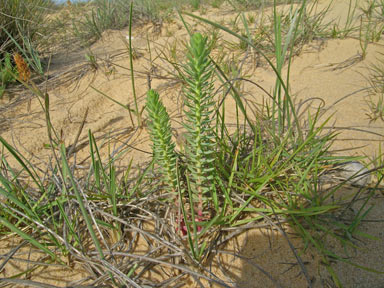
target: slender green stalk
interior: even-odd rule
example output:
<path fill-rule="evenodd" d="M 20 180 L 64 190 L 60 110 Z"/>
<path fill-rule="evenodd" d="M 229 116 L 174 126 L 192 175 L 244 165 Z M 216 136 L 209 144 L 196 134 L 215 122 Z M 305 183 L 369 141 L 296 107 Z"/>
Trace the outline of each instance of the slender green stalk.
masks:
<path fill-rule="evenodd" d="M 5 139 L 0 136 L 0 142 L 23 168 L 28 174 L 34 182 L 39 188 L 39 189 L 42 193 L 44 190 L 43 184 L 40 179 L 38 175 L 36 170 L 35 170 L 33 165 L 20 153 L 11 146 Z"/>
<path fill-rule="evenodd" d="M 23 231 L 14 226 L 14 225 L 4 218 L 2 217 L 0 217 L 0 223 L 18 235 L 23 239 L 27 241 L 36 247 L 40 249 L 45 252 L 53 258 L 51 259 L 57 259 L 57 255 L 54 253 L 44 245 L 43 245 L 38 241 Z"/>
<path fill-rule="evenodd" d="M 133 59 L 132 40 L 132 21 L 133 5 L 133 1 L 132 1 L 130 6 L 129 23 L 129 48 L 130 64 L 132 88 L 133 95 L 134 99 L 135 108 L 135 112 L 137 119 L 139 128 L 140 126 L 141 128 L 141 121 L 142 123 L 141 117 L 141 113 L 139 113 L 139 111 L 136 94 L 135 86 L 135 82 L 133 66 Z"/>
<path fill-rule="evenodd" d="M 88 230 L 101 259 L 104 259 L 104 254 L 102 249 L 98 238 L 96 235 L 93 225 L 94 224 L 91 219 L 87 210 L 83 202 L 88 200 L 84 199 L 79 190 L 69 167 L 68 163 L 66 159 L 66 153 L 65 146 L 61 144 L 60 149 L 63 166 L 63 175 L 65 175 L 69 178 L 79 206 L 82 214 L 86 223 Z"/>

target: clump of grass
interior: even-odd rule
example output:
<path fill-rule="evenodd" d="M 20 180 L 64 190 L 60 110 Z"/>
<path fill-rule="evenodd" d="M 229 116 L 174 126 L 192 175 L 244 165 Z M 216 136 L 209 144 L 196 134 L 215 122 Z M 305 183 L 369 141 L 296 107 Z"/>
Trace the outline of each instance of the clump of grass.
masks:
<path fill-rule="evenodd" d="M 75 17 L 72 17 L 72 26 L 75 37 L 81 40 L 82 44 L 86 46 L 101 38 L 103 31 L 110 29 L 119 29 L 128 26 L 130 10 L 131 3 L 123 0 L 95 0 L 88 7 L 84 8 L 79 7 L 77 12 L 75 7 L 72 9 Z M 168 0 L 158 1 L 146 0 L 144 1 L 137 1 L 133 7 L 134 11 L 132 14 L 134 18 L 134 22 L 138 22 L 147 19 L 153 21 L 160 21 L 167 16 L 174 7 L 180 8 L 184 5 L 189 4 L 195 9 L 199 8 L 200 4 L 199 0 L 172 1 Z M 82 10 L 84 15 L 79 17 L 81 13 Z"/>
<path fill-rule="evenodd" d="M 220 8 L 220 6 L 226 1 L 224 0 L 212 0 L 210 3 L 213 8 Z"/>
<path fill-rule="evenodd" d="M 384 28 L 384 24 L 383 9 L 384 1 L 371 0 L 373 1 L 367 1 L 364 6 L 361 7 L 362 14 L 360 16 L 359 38 L 361 50 L 361 55 L 362 59 L 365 59 L 367 52 L 368 44 L 374 42 L 380 41 Z"/>
<path fill-rule="evenodd" d="M 377 64 L 372 64 L 369 70 L 371 74 L 367 77 L 369 85 L 368 92 L 368 98 L 366 102 L 368 107 L 368 113 L 366 113 L 370 120 L 372 122 L 376 121 L 380 119 L 380 120 L 384 121 L 384 61 L 379 60 Z"/>
<path fill-rule="evenodd" d="M 102 32 L 108 29 L 120 29 L 127 26 L 129 22 L 129 13 L 130 5 L 126 1 L 116 0 L 97 0 L 92 3 L 92 6 L 89 6 L 83 17 L 77 18 L 76 17 L 72 20 L 73 30 L 77 38 L 82 40 L 83 45 L 88 45 L 102 37 Z"/>
<path fill-rule="evenodd" d="M 87 62 L 91 67 L 95 72 L 97 70 L 99 66 L 97 62 L 97 58 L 94 53 L 91 52 L 93 51 L 89 51 L 89 52 L 85 54 L 85 58 Z"/>
<path fill-rule="evenodd" d="M 372 160 L 373 165 L 377 168 L 375 172 L 375 176 L 379 183 L 381 182 L 384 177 L 384 154 L 383 145 L 381 144 L 379 144 L 378 152 L 378 156 Z"/>
<path fill-rule="evenodd" d="M 46 17 L 48 14 L 48 10 L 52 5 L 51 1 L 43 0 L 4 0 L 2 3 L 2 8 L 0 16 L 0 61 L 7 62 L 7 55 L 15 53 L 19 53 L 27 63 L 29 67 L 32 71 L 41 75 L 44 73 L 42 64 L 37 49 L 38 41 L 41 37 L 42 27 Z M 8 67 L 8 70 L 12 71 L 13 70 Z"/>
<path fill-rule="evenodd" d="M 191 0 L 191 4 L 193 9 L 195 10 L 199 9 L 201 2 L 201 0 Z"/>
<path fill-rule="evenodd" d="M 41 28 L 41 23 L 43 23 L 47 13 L 47 8 L 51 5 L 50 1 L 42 0 L 4 0 L 1 5 L 0 24 L 0 59 L 4 58 L 6 53 L 12 53 L 15 48 L 16 50 L 16 43 L 23 47 L 25 41 L 22 39 L 26 37 L 31 41 L 34 40 Z"/>
<path fill-rule="evenodd" d="M 286 4 L 291 4 L 295 2 L 294 0 L 229 0 L 228 2 L 236 9 L 254 9 L 263 7 L 267 7 L 275 5 Z"/>
<path fill-rule="evenodd" d="M 382 36 L 384 29 L 384 0 L 369 0 L 360 8 L 363 13 L 362 18 L 362 23 L 365 27 L 365 37 L 367 41 L 376 42 L 380 40 Z"/>
<path fill-rule="evenodd" d="M 375 122 L 379 119 L 384 122 L 384 95 L 382 94 L 376 94 L 375 96 L 371 95 L 368 97 L 371 97 L 367 101 L 368 108 L 370 112 L 366 114 L 369 118 L 371 122 Z"/>
<path fill-rule="evenodd" d="M 286 5 L 280 5 L 273 6 L 273 2 L 260 5 L 256 19 L 253 14 L 248 14 L 247 18 L 244 12 L 240 12 L 238 16 L 231 21 L 233 26 L 232 31 L 242 35 L 242 37 L 257 46 L 257 50 L 253 48 L 244 41 L 224 43 L 228 47 L 230 52 L 236 55 L 243 51 L 246 51 L 257 58 L 263 58 L 262 54 L 265 54 L 270 60 L 277 56 L 274 34 L 276 24 L 274 19 L 276 15 L 279 17 L 279 27 L 282 41 L 294 37 L 288 47 L 288 51 L 292 48 L 292 56 L 298 55 L 305 45 L 311 41 L 328 37 L 330 33 L 329 29 L 333 21 L 327 22 L 325 17 L 330 9 L 330 5 L 320 10 L 318 8 L 318 0 L 314 1 L 301 1 L 300 10 L 295 8 L 297 4 L 287 1 Z M 271 6 L 273 9 L 271 14 L 265 8 Z M 266 64 L 258 60 L 259 64 Z"/>

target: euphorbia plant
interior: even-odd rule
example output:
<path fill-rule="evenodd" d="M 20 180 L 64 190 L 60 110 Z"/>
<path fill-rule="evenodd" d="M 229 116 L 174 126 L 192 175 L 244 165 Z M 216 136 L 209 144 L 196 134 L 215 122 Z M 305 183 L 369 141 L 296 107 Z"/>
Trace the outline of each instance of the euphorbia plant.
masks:
<path fill-rule="evenodd" d="M 161 168 L 163 179 L 171 192 L 178 193 L 184 220 L 178 221 L 179 228 L 184 235 L 188 234 L 193 255 L 197 260 L 203 251 L 197 247 L 200 236 L 196 234 L 202 230 L 201 222 L 210 218 L 204 216 L 205 203 L 213 202 L 215 207 L 218 208 L 215 180 L 214 158 L 215 144 L 212 124 L 214 112 L 214 103 L 212 95 L 213 89 L 212 78 L 214 67 L 209 57 L 210 50 L 207 37 L 203 37 L 200 33 L 196 33 L 191 38 L 187 56 L 188 61 L 184 68 L 186 84 L 183 89 L 184 99 L 184 111 L 186 120 L 183 124 L 187 131 L 186 135 L 185 154 L 187 167 L 185 177 L 178 177 L 175 145 L 172 140 L 171 127 L 168 114 L 164 106 L 159 99 L 159 95 L 153 90 L 148 91 L 147 105 L 150 133 L 153 144 L 153 154 Z M 180 178 L 186 179 L 188 195 L 181 195 L 185 189 L 180 189 Z M 182 201 L 185 196 L 189 198 L 190 212 L 184 205 Z M 191 235 L 192 231 L 194 235 L 193 240 Z M 189 227 L 191 221 L 193 228 Z"/>
<path fill-rule="evenodd" d="M 186 149 L 186 154 L 188 165 L 188 169 L 191 176 L 191 187 L 194 197 L 197 202 L 197 213 L 200 219 L 203 215 L 203 202 L 207 199 L 216 198 L 214 181 L 215 181 L 213 164 L 214 160 L 214 134 L 212 128 L 213 113 L 214 103 L 212 95 L 213 89 L 212 76 L 214 69 L 213 65 L 209 57 L 210 50 L 207 41 L 207 37 L 203 37 L 200 33 L 196 33 L 191 38 L 188 54 L 188 62 L 184 68 L 187 84 L 184 88 L 184 112 L 186 116 L 186 122 L 183 124 L 187 131 L 186 138 L 187 142 Z"/>

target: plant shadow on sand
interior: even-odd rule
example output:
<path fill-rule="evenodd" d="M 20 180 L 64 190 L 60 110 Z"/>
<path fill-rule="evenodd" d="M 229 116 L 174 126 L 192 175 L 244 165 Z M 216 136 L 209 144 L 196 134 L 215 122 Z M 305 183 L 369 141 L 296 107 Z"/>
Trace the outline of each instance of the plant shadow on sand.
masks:
<path fill-rule="evenodd" d="M 285 237 L 281 232 L 263 229 L 254 231 L 249 231 L 239 237 L 240 241 L 237 252 L 247 260 L 234 257 L 225 260 L 228 275 L 233 275 L 233 279 L 237 279 L 237 287 L 311 287 L 334 287 L 334 283 L 317 252 L 312 249 L 304 249 L 305 245 L 301 238 L 291 228 L 287 227 Z M 338 241 L 331 237 L 324 236 L 323 240 L 330 251 L 346 260 L 369 269 L 382 271 L 383 256 L 377 252 L 384 243 L 383 233 L 384 225 L 381 220 L 384 203 L 383 197 L 377 194 L 368 201 L 369 213 L 367 219 L 362 220 L 358 231 L 371 237 L 352 236 L 355 247 L 341 245 Z M 384 276 L 376 273 L 362 273 L 361 267 L 355 267 L 341 261 L 331 261 L 331 265 L 339 277 L 344 287 L 384 287 Z M 331 221 L 333 217 L 341 219 L 346 224 L 351 222 L 368 196 L 370 192 L 365 191 L 360 194 L 359 200 L 347 205 L 343 213 L 337 217 L 336 215 L 326 220 Z M 336 194 L 350 199 L 358 193 L 361 188 L 347 186 L 338 190 Z M 292 249 L 294 247 L 307 271 L 302 270 Z M 304 275 L 305 271 L 309 278 L 311 285 Z M 339 235 L 343 238 L 348 236 Z"/>

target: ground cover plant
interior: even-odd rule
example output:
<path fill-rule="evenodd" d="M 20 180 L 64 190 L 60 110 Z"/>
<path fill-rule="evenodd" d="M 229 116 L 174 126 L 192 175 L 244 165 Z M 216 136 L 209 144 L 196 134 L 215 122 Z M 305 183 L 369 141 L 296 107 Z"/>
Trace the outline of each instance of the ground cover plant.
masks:
<path fill-rule="evenodd" d="M 276 78 L 273 92 L 269 96 L 271 100 L 261 115 L 252 111 L 243 99 L 238 77 L 241 72 L 230 75 L 224 73 L 224 67 L 210 56 L 216 40 L 200 33 L 190 33 L 186 58 L 178 71 L 183 87 L 184 142 L 182 151 L 176 151 L 172 136 L 172 120 L 161 100 L 162 95 L 151 89 L 147 93 L 146 113 L 142 122 L 136 102 L 137 129 L 148 129 L 152 141 L 153 157 L 143 170 L 130 165 L 120 172 L 115 164 L 124 155 L 125 151 L 112 151 L 107 159 L 102 159 L 98 143 L 92 131 L 88 132 L 90 165 L 86 173 L 80 173 L 72 157 L 72 148 L 64 145 L 51 120 L 49 93 L 43 93 L 29 78 L 19 79 L 37 95 L 46 118 L 47 132 L 50 142 L 47 146 L 52 152 L 52 162 L 43 170 L 35 166 L 6 139 L 0 137 L 1 147 L 0 185 L 1 205 L 0 219 L 2 235 L 17 235 L 23 240 L 22 245 L 31 244 L 48 255 L 44 264 L 58 263 L 66 266 L 78 262 L 88 269 L 92 279 L 82 281 L 88 285 L 122 287 L 149 287 L 170 285 L 189 276 L 202 288 L 208 282 L 224 287 L 235 287 L 236 282 L 221 279 L 208 268 L 210 261 L 219 255 L 221 246 L 255 223 L 269 223 L 284 234 L 285 225 L 289 223 L 302 238 L 306 248 L 316 247 L 336 286 L 342 286 L 330 263 L 335 259 L 357 265 L 333 253 L 326 245 L 326 237 L 334 238 L 347 248 L 354 247 L 353 236 L 368 237 L 357 228 L 370 211 L 364 204 L 350 220 L 341 217 L 355 199 L 345 202 L 333 197 L 346 180 L 322 191 L 320 175 L 327 174 L 328 168 L 356 159 L 331 155 L 330 150 L 335 132 L 326 133 L 324 128 L 328 120 L 319 123 L 320 109 L 299 114 L 290 95 L 289 67 L 302 31 L 304 17 L 307 6 L 305 1 L 284 21 L 274 5 L 272 55 L 264 53 L 253 40 L 219 24 L 189 13 L 180 13 L 185 24 L 187 17 L 195 18 L 230 34 L 262 55 L 275 72 Z M 226 99 L 234 98 L 237 114 L 235 123 L 226 123 Z M 159 267 L 167 269 L 168 277 L 160 282 L 150 278 L 149 274 Z M 312 283 L 298 252 L 292 249 L 310 288 Z M 218 82 L 227 92 L 219 95 L 213 91 Z M 137 253 L 138 242 L 145 242 L 146 253 Z M 0 279 L 4 283 L 18 284 L 17 279 Z M 10 156 L 18 163 L 18 167 L 11 167 L 8 160 Z M 132 47 L 130 42 L 130 67 L 133 72 Z M 25 285 L 42 285 L 32 281 L 24 280 Z M 102 12 L 93 12 L 92 17 L 102 17 Z M 288 66 L 287 77 L 282 73 L 284 65 Z M 35 263 L 30 270 L 36 269 L 40 263 Z M 132 72 L 132 87 L 136 86 Z M 228 234 L 229 228 L 236 232 Z"/>

